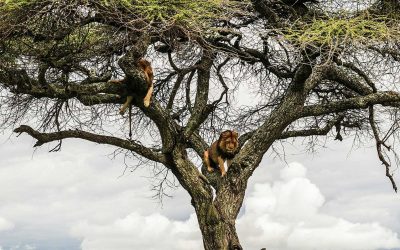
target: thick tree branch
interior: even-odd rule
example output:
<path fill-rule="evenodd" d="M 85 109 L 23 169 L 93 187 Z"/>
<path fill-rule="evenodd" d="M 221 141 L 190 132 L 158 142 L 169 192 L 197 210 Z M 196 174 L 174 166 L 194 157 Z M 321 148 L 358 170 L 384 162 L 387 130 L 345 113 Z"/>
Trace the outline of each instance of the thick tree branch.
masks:
<path fill-rule="evenodd" d="M 284 139 L 296 137 L 304 137 L 316 135 L 315 136 L 323 135 L 327 135 L 336 124 L 340 123 L 340 121 L 345 117 L 341 116 L 340 116 L 328 122 L 324 127 L 320 128 L 315 128 L 302 130 L 292 131 L 287 131 L 283 132 L 279 138 L 280 139 Z"/>
<path fill-rule="evenodd" d="M 384 91 L 370 94 L 365 96 L 356 97 L 338 101 L 333 102 L 326 104 L 322 104 L 312 105 L 304 107 L 302 111 L 298 113 L 298 117 L 317 116 L 332 113 L 339 112 L 352 109 L 366 109 L 371 105 L 380 104 L 384 106 L 389 106 L 398 107 L 400 104 L 400 94 L 392 91 Z"/>
<path fill-rule="evenodd" d="M 37 98 L 64 99 L 62 100 L 76 98 L 84 104 L 88 106 L 104 103 L 122 103 L 123 101 L 120 95 L 126 95 L 127 93 L 125 85 L 105 82 L 101 82 L 81 84 L 69 84 L 68 86 L 64 86 L 60 83 L 48 84 L 39 82 L 36 80 L 30 77 L 24 72 L 18 73 L 15 69 L 0 68 L 0 82 L 4 83 L 4 86 L 8 87 L 11 92 L 17 94 L 27 94 Z M 140 79 L 141 83 L 145 82 L 144 79 Z"/>
<path fill-rule="evenodd" d="M 203 158 L 203 154 L 204 152 L 209 146 L 199 134 L 195 132 L 194 131 L 188 141 L 189 147 L 195 150 L 199 157 L 202 158 Z"/>
<path fill-rule="evenodd" d="M 338 57 L 334 57 L 333 59 L 337 64 L 345 67 L 352 70 L 353 71 L 357 74 L 364 79 L 364 80 L 373 91 L 373 92 L 377 92 L 377 89 L 374 83 L 368 75 L 363 70 L 359 68 L 354 64 L 350 62 L 345 62 L 341 61 Z M 360 87 L 365 90 L 367 90 L 368 89 L 364 86 Z M 361 83 L 360 85 L 362 85 Z"/>
<path fill-rule="evenodd" d="M 338 68 L 339 67 L 332 66 L 328 72 L 327 70 L 327 79 L 334 81 L 352 90 L 358 94 L 362 95 L 366 95 L 371 93 L 375 90 L 370 88 L 371 87 L 364 84 L 358 79 L 354 76 L 352 76 L 343 70 Z"/>
<path fill-rule="evenodd" d="M 163 154 L 155 152 L 152 150 L 142 145 L 132 141 L 128 140 L 124 140 L 116 137 L 100 135 L 84 131 L 78 130 L 71 130 L 48 133 L 42 133 L 26 125 L 22 125 L 14 130 L 14 132 L 19 133 L 26 133 L 38 140 L 34 146 L 35 147 L 40 146 L 47 143 L 64 139 L 69 138 L 77 138 L 101 144 L 106 144 L 111 145 L 129 150 L 141 156 L 151 160 L 157 162 L 167 165 L 167 159 Z"/>
<path fill-rule="evenodd" d="M 172 153 L 172 160 L 175 166 L 172 170 L 174 174 L 177 178 L 181 184 L 189 193 L 193 199 L 192 202 L 200 203 L 212 200 L 212 193 L 211 188 L 206 177 L 200 173 L 196 166 L 190 161 L 187 154 L 186 149 L 183 144 L 177 144 Z"/>
<path fill-rule="evenodd" d="M 197 87 L 195 100 L 194 107 L 192 111 L 191 116 L 184 130 L 184 137 L 189 138 L 192 132 L 194 132 L 208 116 L 209 108 L 207 104 L 208 100 L 209 88 L 210 74 L 211 74 L 210 70 L 212 66 L 213 62 L 213 55 L 211 51 L 204 50 L 202 59 L 198 65 L 197 76 Z"/>
<path fill-rule="evenodd" d="M 239 142 L 239 151 L 247 141 L 253 136 L 254 132 L 255 131 L 251 131 L 246 133 L 245 133 L 240 136 L 238 140 Z"/>

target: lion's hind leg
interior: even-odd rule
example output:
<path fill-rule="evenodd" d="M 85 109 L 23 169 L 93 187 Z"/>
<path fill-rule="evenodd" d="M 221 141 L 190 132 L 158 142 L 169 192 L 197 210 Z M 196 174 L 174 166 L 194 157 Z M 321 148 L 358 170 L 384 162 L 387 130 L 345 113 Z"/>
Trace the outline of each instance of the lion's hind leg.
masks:
<path fill-rule="evenodd" d="M 118 112 L 122 115 L 124 114 L 126 110 L 129 106 L 131 103 L 133 99 L 133 96 L 127 96 L 127 100 L 126 101 L 120 109 L 120 112 Z"/>

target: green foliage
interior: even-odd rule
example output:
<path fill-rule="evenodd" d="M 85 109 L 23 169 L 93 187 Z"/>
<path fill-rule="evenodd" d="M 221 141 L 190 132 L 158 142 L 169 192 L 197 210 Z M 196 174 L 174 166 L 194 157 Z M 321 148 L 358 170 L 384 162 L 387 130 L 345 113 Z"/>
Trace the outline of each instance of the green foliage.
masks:
<path fill-rule="evenodd" d="M 250 4 L 248 0 L 243 1 L 215 0 L 202 0 L 198 1 L 188 0 L 138 0 L 134 1 L 124 0 L 102 0 L 102 4 L 111 7 L 122 7 L 134 13 L 136 13 L 145 19 L 152 22 L 160 22 L 170 24 L 176 24 L 186 26 L 193 28 L 206 27 L 209 23 L 212 20 L 224 18 L 229 18 L 241 11 L 242 7 L 246 4 Z"/>
<path fill-rule="evenodd" d="M 250 0 L 202 0 L 198 1 L 188 0 L 83 0 L 79 1 L 77 0 L 66 2 L 55 0 L 0 0 L 0 16 L 10 16 L 37 8 L 38 11 L 47 5 L 52 5 L 52 9 L 56 9 L 59 5 L 61 9 L 68 5 L 76 9 L 89 7 L 90 8 L 98 8 L 108 13 L 112 13 L 116 16 L 129 16 L 135 21 L 139 20 L 149 24 L 161 24 L 161 27 L 167 27 L 172 25 L 176 25 L 193 30 L 203 29 L 207 29 L 214 24 L 216 20 L 229 19 L 237 15 L 242 15 L 247 6 L 251 5 Z"/>
<path fill-rule="evenodd" d="M 37 0 L 0 0 L 0 11 L 7 11 L 18 9 L 27 5 L 37 2 Z"/>
<path fill-rule="evenodd" d="M 327 20 L 322 19 L 314 20 L 309 23 L 299 23 L 291 27 L 284 31 L 284 35 L 286 39 L 303 47 L 310 46 L 326 46 L 333 47 L 345 44 L 354 43 L 370 44 L 387 41 L 398 41 L 400 38 L 400 28 L 398 25 L 398 19 L 396 18 L 385 16 L 372 16 L 365 14 L 348 18 L 334 17 Z"/>

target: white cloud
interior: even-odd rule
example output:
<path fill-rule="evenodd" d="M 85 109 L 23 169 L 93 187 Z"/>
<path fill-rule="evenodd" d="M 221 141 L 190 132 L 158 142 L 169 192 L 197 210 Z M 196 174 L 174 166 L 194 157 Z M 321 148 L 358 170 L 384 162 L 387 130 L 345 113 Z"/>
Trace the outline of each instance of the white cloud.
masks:
<path fill-rule="evenodd" d="M 121 219 L 116 220 L 110 224 L 101 224 L 89 223 L 85 221 L 76 224 L 72 229 L 72 234 L 77 237 L 82 237 L 83 239 L 81 246 L 83 250 L 104 250 L 113 249 L 117 250 L 144 249 L 148 250 L 165 249 L 183 250 L 190 249 L 202 249 L 201 235 L 197 225 L 197 219 L 193 213 L 187 221 L 173 221 L 164 216 L 157 213 L 147 216 L 143 216 L 134 212 Z"/>
<path fill-rule="evenodd" d="M 271 250 L 367 250 L 388 249 L 400 247 L 400 241 L 397 234 L 375 222 L 357 223 L 333 216 L 321 212 L 325 199 L 317 186 L 306 177 L 306 170 L 300 163 L 293 163 L 280 172 L 281 179 L 272 183 L 256 184 L 253 190 L 245 200 L 244 207 L 244 213 L 237 222 L 238 232 L 244 249 L 260 249 L 264 247 Z M 111 222 L 103 223 L 84 221 L 75 224 L 72 229 L 72 235 L 83 239 L 81 246 L 83 250 L 97 250 L 114 249 L 118 250 L 133 249 L 165 249 L 170 250 L 193 249 L 202 249 L 201 235 L 198 226 L 196 217 L 193 213 L 187 221 L 176 221 L 158 213 L 142 215 L 134 211 L 123 218 L 118 218 Z"/>
<path fill-rule="evenodd" d="M 13 229 L 16 226 L 11 222 L 9 221 L 4 218 L 0 217 L 0 231 L 4 231 Z"/>
<path fill-rule="evenodd" d="M 305 177 L 307 173 L 307 169 L 297 162 L 294 162 L 284 168 L 280 171 L 280 176 L 282 180 L 284 180 L 288 181 L 297 177 Z"/>
<path fill-rule="evenodd" d="M 18 244 L 20 245 L 16 245 L 9 248 L 9 250 L 35 250 L 38 249 L 34 246 L 28 244 L 22 245 Z"/>
<path fill-rule="evenodd" d="M 310 223 L 298 226 L 290 235 L 288 239 L 288 245 L 289 249 L 309 250 L 314 249 L 351 250 L 388 249 L 400 246 L 400 242 L 397 234 L 381 226 L 377 223 L 368 223 L 364 224 L 356 223 L 352 223 L 342 219 L 333 219 L 332 217 L 330 222 L 326 222 L 321 218 L 319 222 Z"/>
<path fill-rule="evenodd" d="M 259 249 L 263 247 L 273 250 L 366 250 L 387 249 L 400 247 L 400 240 L 397 234 L 375 222 L 365 223 L 355 223 L 336 217 L 325 214 L 320 211 L 325 199 L 316 185 L 306 178 L 306 170 L 300 163 L 292 163 L 280 173 L 281 179 L 270 184 L 255 184 L 254 190 L 245 201 L 244 205 L 245 213 L 238 221 L 238 231 L 245 249 Z"/>

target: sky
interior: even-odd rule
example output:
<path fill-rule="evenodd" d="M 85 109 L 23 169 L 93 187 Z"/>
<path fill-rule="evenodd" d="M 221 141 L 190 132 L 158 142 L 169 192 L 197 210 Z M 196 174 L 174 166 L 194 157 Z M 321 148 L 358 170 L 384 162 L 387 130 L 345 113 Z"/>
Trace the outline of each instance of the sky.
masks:
<path fill-rule="evenodd" d="M 115 148 L 79 140 L 64 140 L 62 152 L 48 153 L 52 146 L 48 145 L 33 149 L 35 140 L 26 135 L 16 136 L 9 131 L 0 136 L 0 250 L 64 250 L 99 250 L 158 249 L 175 250 L 202 249 L 202 241 L 196 218 L 189 197 L 181 187 L 168 191 L 172 198 L 165 197 L 162 202 L 151 197 L 155 194 L 151 189 L 151 172 L 149 167 L 124 172 L 123 158 L 112 158 Z M 313 154 L 304 152 L 304 144 L 300 141 L 293 146 L 285 146 L 286 157 L 282 160 L 268 153 L 250 180 L 244 203 L 237 222 L 237 229 L 243 249 L 296 250 L 387 250 L 400 249 L 400 208 L 399 195 L 394 192 L 384 174 L 384 168 L 380 165 L 373 147 L 354 149 L 350 141 L 340 142 L 336 141 L 330 142 Z M 395 176 L 399 183 L 398 170 Z"/>

